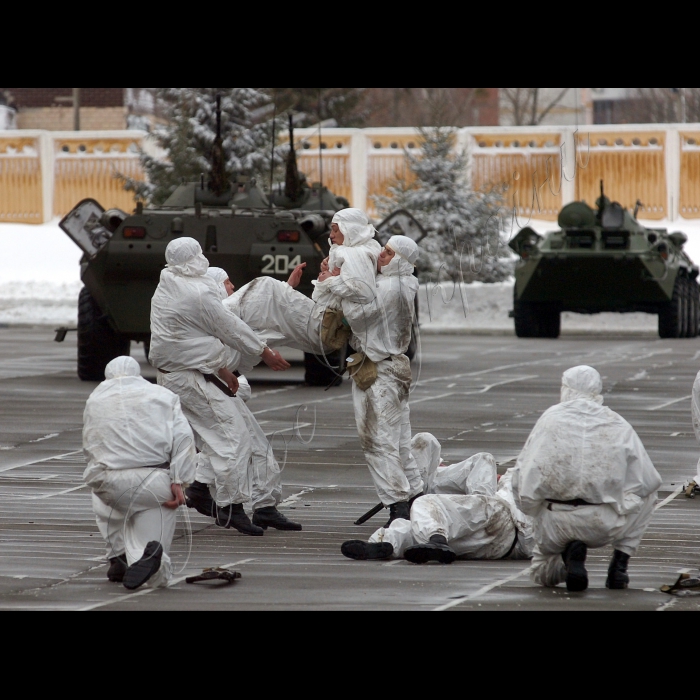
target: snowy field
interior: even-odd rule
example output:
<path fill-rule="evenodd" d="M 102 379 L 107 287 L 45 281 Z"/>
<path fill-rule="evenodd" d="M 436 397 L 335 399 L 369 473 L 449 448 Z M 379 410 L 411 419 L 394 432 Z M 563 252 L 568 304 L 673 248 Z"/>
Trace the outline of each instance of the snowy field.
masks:
<path fill-rule="evenodd" d="M 0 224 L 0 325 L 74 325 L 77 320 L 77 300 L 81 285 L 79 277 L 80 250 L 67 238 L 55 222 L 41 226 Z M 421 324 L 425 332 L 478 333 L 513 333 L 513 321 L 507 316 L 513 307 L 513 284 L 506 283 L 494 285 L 466 285 L 460 289 L 452 285 L 425 285 L 421 291 Z M 656 332 L 657 318 L 643 314 L 584 316 L 565 314 L 563 320 L 563 332 L 619 333 Z M 700 222 L 682 222 L 674 224 L 648 222 L 652 226 L 684 231 L 690 238 L 687 250 L 693 260 L 700 264 Z M 536 221 L 529 224 L 541 233 L 555 229 L 557 224 Z"/>
<path fill-rule="evenodd" d="M 57 222 L 40 226 L 0 224 L 0 324 L 58 325 L 75 324 L 77 319 L 77 299 L 81 287 L 79 262 L 81 258 L 81 252 L 58 227 Z"/>

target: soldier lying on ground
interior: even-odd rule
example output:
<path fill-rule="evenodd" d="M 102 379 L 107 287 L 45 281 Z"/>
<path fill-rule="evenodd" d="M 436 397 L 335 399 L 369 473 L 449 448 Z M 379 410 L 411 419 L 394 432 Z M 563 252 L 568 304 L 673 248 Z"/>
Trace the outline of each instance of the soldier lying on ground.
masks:
<path fill-rule="evenodd" d="M 381 528 L 368 542 L 354 541 L 345 543 L 342 548 L 343 555 L 353 560 L 364 561 L 370 560 L 405 559 L 414 564 L 438 563 L 451 564 L 458 560 L 526 560 L 532 557 L 533 542 L 532 521 L 516 508 L 512 487 L 512 473 L 508 472 L 498 483 L 496 462 L 491 454 L 479 454 L 453 467 L 440 467 L 439 443 L 431 434 L 422 434 L 415 437 L 412 444 L 414 456 L 429 482 L 428 494 L 414 501 L 410 521 L 397 520 L 388 528 Z"/>

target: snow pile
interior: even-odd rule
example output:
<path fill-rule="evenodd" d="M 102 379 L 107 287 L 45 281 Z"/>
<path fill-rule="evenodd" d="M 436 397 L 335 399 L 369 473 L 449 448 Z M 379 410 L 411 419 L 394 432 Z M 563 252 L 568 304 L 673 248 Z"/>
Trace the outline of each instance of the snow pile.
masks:
<path fill-rule="evenodd" d="M 0 283 L 0 325 L 29 325 L 76 326 L 78 298 L 82 283 L 78 281 L 67 283 L 43 282 L 26 282 Z"/>
<path fill-rule="evenodd" d="M 468 285 L 455 285 L 446 283 L 422 285 L 420 292 L 420 310 L 421 332 L 431 334 L 443 333 L 454 334 L 514 334 L 514 321 L 508 317 L 513 308 L 514 282 L 505 283 L 491 284 L 476 283 Z M 658 320 L 656 316 L 645 314 L 602 314 L 591 316 L 566 313 L 562 315 L 562 331 L 572 333 L 616 334 L 623 333 L 656 333 L 658 329 Z"/>
<path fill-rule="evenodd" d="M 45 282 L 62 283 L 77 282 L 80 278 L 80 261 L 82 254 L 80 250 L 63 232 L 56 222 L 38 226 L 22 224 L 0 224 L 0 284 L 15 282 Z"/>
<path fill-rule="evenodd" d="M 40 226 L 9 224 L 0 224 L 0 325 L 75 325 L 77 321 L 77 300 L 81 286 L 80 277 L 80 266 L 81 252 L 59 228 L 56 222 Z"/>

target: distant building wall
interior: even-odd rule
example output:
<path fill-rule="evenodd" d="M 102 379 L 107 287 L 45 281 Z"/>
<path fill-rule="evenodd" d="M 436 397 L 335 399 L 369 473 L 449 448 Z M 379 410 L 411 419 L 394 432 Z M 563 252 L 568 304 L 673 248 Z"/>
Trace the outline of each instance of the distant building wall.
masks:
<path fill-rule="evenodd" d="M 367 111 L 366 126 L 374 128 L 448 125 L 457 127 L 474 126 L 496 126 L 499 122 L 499 103 L 498 88 L 368 88 L 365 104 Z"/>
<path fill-rule="evenodd" d="M 40 108 L 21 109 L 17 115 L 17 128 L 27 130 L 70 131 L 74 125 L 73 120 L 74 116 L 72 107 L 44 107 Z M 127 129 L 128 109 L 122 106 L 105 108 L 91 107 L 83 107 L 80 111 L 81 130 L 90 131 L 115 131 Z"/>
<path fill-rule="evenodd" d="M 17 128 L 27 130 L 66 131 L 73 129 L 73 88 L 0 88 L 5 100 L 17 110 L 16 124 Z M 110 131 L 127 129 L 128 108 L 125 106 L 126 88 L 81 88 L 81 129 L 89 131 L 98 130 Z"/>

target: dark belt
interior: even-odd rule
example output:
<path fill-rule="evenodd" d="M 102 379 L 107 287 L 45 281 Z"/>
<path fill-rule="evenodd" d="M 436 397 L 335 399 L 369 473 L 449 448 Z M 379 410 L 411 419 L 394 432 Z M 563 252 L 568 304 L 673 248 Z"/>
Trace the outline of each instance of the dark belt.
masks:
<path fill-rule="evenodd" d="M 200 372 L 206 382 L 214 385 L 227 396 L 231 398 L 236 398 L 237 396 L 231 389 L 214 375 L 207 374 Z M 159 369 L 158 370 L 161 374 L 168 375 L 172 373 Z M 235 377 L 241 377 L 240 373 L 234 372 Z"/>
<path fill-rule="evenodd" d="M 169 471 L 171 467 L 171 463 L 165 463 L 157 466 L 145 467 L 148 469 L 160 470 L 164 470 Z"/>
<path fill-rule="evenodd" d="M 506 560 L 510 558 L 514 553 L 519 543 L 519 532 L 516 527 L 516 534 L 515 539 L 511 548 L 509 552 L 503 557 L 502 556 L 502 560 Z"/>
<path fill-rule="evenodd" d="M 204 378 L 206 382 L 212 384 L 228 397 L 232 398 L 236 398 L 237 396 L 227 385 L 220 380 L 215 375 L 207 374 L 200 372 Z"/>
<path fill-rule="evenodd" d="M 597 505 L 589 503 L 584 500 L 579 499 L 565 502 L 548 499 L 549 506 L 548 506 L 547 510 L 552 511 L 551 505 L 561 505 L 574 507 L 578 508 L 581 507 L 597 507 Z"/>

